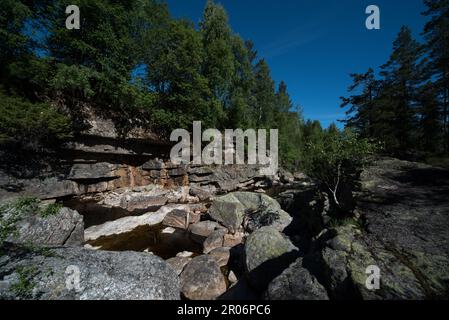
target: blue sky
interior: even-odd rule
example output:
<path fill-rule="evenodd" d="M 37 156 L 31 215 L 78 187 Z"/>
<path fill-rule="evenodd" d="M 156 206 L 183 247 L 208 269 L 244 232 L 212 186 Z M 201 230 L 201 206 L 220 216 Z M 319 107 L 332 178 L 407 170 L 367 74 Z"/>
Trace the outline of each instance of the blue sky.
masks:
<path fill-rule="evenodd" d="M 422 0 L 373 0 L 369 1 L 353 0 L 215 0 L 226 7 L 233 31 L 254 42 L 260 57 L 265 57 L 271 67 L 272 75 L 276 82 L 283 80 L 287 83 L 288 89 L 294 103 L 302 106 L 305 117 L 320 120 L 323 126 L 328 126 L 331 122 L 344 118 L 344 111 L 339 107 L 340 103 L 339 97 L 348 94 L 346 90 L 350 82 L 349 73 L 364 72 L 370 67 L 376 68 L 385 63 L 390 55 L 393 41 L 402 25 L 409 25 L 417 39 L 421 39 L 420 34 L 426 19 L 419 14 L 425 9 Z M 175 17 L 184 17 L 193 21 L 197 25 L 200 20 L 206 0 L 167 0 L 171 14 Z M 366 16 L 365 8 L 372 4 L 379 6 L 381 13 L 381 30 L 366 30 L 365 25 Z"/>

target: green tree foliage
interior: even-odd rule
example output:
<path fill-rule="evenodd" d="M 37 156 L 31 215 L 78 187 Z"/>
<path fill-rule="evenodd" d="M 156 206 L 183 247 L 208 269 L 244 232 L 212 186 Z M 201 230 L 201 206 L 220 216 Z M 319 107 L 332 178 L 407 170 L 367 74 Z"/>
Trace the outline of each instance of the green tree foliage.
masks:
<path fill-rule="evenodd" d="M 381 74 L 384 78 L 384 93 L 389 97 L 384 102 L 384 107 L 388 110 L 392 110 L 393 116 L 391 120 L 393 147 L 402 150 L 406 150 L 411 147 L 414 139 L 413 130 L 416 126 L 415 119 L 416 109 L 416 90 L 423 79 L 423 75 L 421 67 L 419 63 L 422 51 L 420 44 L 413 39 L 409 28 L 403 26 L 393 44 L 393 51 L 388 62 L 382 66 L 382 70 Z"/>
<path fill-rule="evenodd" d="M 60 113 L 50 105 L 43 103 L 33 103 L 18 97 L 8 96 L 4 94 L 0 90 L 0 144 L 11 144 L 26 148 L 36 149 L 43 145 L 51 145 L 58 141 L 64 140 L 72 137 L 71 124 L 68 118 Z"/>
<path fill-rule="evenodd" d="M 253 54 L 248 46 L 249 44 L 244 42 L 239 36 L 232 36 L 232 46 L 234 58 L 234 71 L 231 84 L 227 111 L 228 125 L 231 128 L 248 128 L 252 126 L 252 116 L 250 106 L 253 102 L 253 98 L 251 92 L 254 82 L 253 66 L 252 64 L 254 59 Z"/>
<path fill-rule="evenodd" d="M 418 93 L 419 107 L 419 141 L 421 142 L 420 147 L 421 149 L 431 153 L 437 153 L 441 151 L 441 146 L 443 145 L 444 137 L 443 124 L 441 121 L 441 109 L 438 100 L 437 88 L 430 81 L 420 88 Z"/>
<path fill-rule="evenodd" d="M 448 124 L 449 118 L 449 0 L 424 0 L 427 9 L 424 13 L 429 19 L 424 28 L 424 36 L 426 40 L 425 48 L 431 60 L 428 65 L 429 77 L 435 80 L 435 85 L 437 89 L 438 97 L 441 108 L 441 116 L 443 124 L 443 128 L 446 135 L 446 150 L 449 150 L 449 128 Z"/>
<path fill-rule="evenodd" d="M 191 127 L 192 121 L 200 119 L 208 126 L 214 126 L 220 109 L 212 100 L 212 94 L 208 86 L 207 80 L 201 73 L 203 57 L 201 38 L 189 23 L 182 21 L 172 21 L 164 32 L 160 34 L 158 40 L 154 41 L 148 49 L 144 58 L 144 62 L 148 67 L 147 80 L 149 85 L 157 94 L 157 103 L 154 107 L 171 116 L 157 120 L 160 124 L 165 119 L 172 119 L 172 123 L 168 123 L 163 127 L 170 128 L 179 127 L 186 128 Z"/>
<path fill-rule="evenodd" d="M 148 128 L 165 137 L 174 128 L 191 128 L 192 121 L 200 120 L 205 127 L 228 128 L 256 128 L 279 129 L 280 160 L 282 165 L 293 169 L 303 155 L 306 142 L 317 143 L 325 137 L 319 122 L 304 122 L 299 107 L 293 105 L 284 82 L 279 83 L 277 90 L 266 61 L 258 56 L 252 42 L 241 38 L 231 30 L 225 9 L 212 1 L 207 2 L 198 31 L 191 22 L 170 18 L 167 6 L 158 0 L 80 0 L 76 2 L 81 12 L 81 29 L 68 30 L 65 26 L 65 7 L 73 3 L 68 0 L 5 0 L 0 2 L 0 84 L 4 89 L 1 93 L 1 140 L 5 143 L 38 149 L 54 145 L 82 131 L 86 124 L 85 117 L 91 113 L 102 115 L 113 119 L 117 129 L 125 138 L 127 131 L 137 126 Z M 421 111 L 427 123 L 433 114 L 429 108 Z M 419 98 L 423 101 L 432 101 L 422 93 Z M 369 108 L 361 103 L 360 110 Z"/>
<path fill-rule="evenodd" d="M 77 3 L 83 15 L 80 29 L 68 30 L 65 26 L 65 7 L 72 3 L 67 0 L 55 1 L 51 9 L 48 45 L 51 56 L 57 64 L 56 79 L 50 88 L 73 108 L 79 102 L 84 100 L 105 108 L 126 112 L 127 108 L 132 107 L 129 102 L 133 93 L 129 86 L 132 70 L 141 61 L 142 51 L 141 40 L 148 40 L 154 29 L 158 29 L 168 15 L 165 6 L 158 5 L 155 1 L 118 1 L 100 0 L 92 1 L 84 0 Z M 63 77 L 67 81 L 57 81 Z"/>
<path fill-rule="evenodd" d="M 337 206 L 342 209 L 347 207 L 342 196 L 342 187 L 353 186 L 362 168 L 367 162 L 368 156 L 372 154 L 377 150 L 377 146 L 366 139 L 360 138 L 350 130 L 339 131 L 335 126 L 331 126 L 328 130 L 322 132 L 323 137 L 306 143 L 303 161 L 303 166 L 307 174 L 321 182 Z"/>
<path fill-rule="evenodd" d="M 281 165 L 284 167 L 291 169 L 295 169 L 296 162 L 300 159 L 303 146 L 302 142 L 303 126 L 301 110 L 294 107 L 287 91 L 287 85 L 282 80 L 279 85 L 278 90 L 275 96 L 275 121 L 279 130 L 279 150 Z"/>
<path fill-rule="evenodd" d="M 255 66 L 255 76 L 254 85 L 252 90 L 252 94 L 254 98 L 252 106 L 251 106 L 254 119 L 254 125 L 259 128 L 268 128 L 271 124 L 275 123 L 275 85 L 270 73 L 269 67 L 265 60 L 261 59 Z"/>
<path fill-rule="evenodd" d="M 349 117 L 344 121 L 346 125 L 351 127 L 362 136 L 373 136 L 377 131 L 378 133 L 377 122 L 379 115 L 375 113 L 378 111 L 376 107 L 376 98 L 380 89 L 380 85 L 379 81 L 375 79 L 375 75 L 373 69 L 370 68 L 365 74 L 350 74 L 353 82 L 348 89 L 349 92 L 356 92 L 359 94 L 354 94 L 347 98 L 341 97 L 343 107 L 350 106 L 346 113 Z"/>
<path fill-rule="evenodd" d="M 449 111 L 449 0 L 423 0 L 427 10 L 422 14 L 428 19 L 423 32 L 425 43 L 422 45 L 413 40 L 409 28 L 403 27 L 393 45 L 393 52 L 388 62 L 382 67 L 381 78 L 377 79 L 371 71 L 364 75 L 353 75 L 354 84 L 349 88 L 351 92 L 355 91 L 351 97 L 343 99 L 343 107 L 349 107 L 347 125 L 366 137 L 374 138 L 385 143 L 388 150 L 397 153 L 403 154 L 407 151 L 423 151 L 427 153 L 439 154 L 449 151 L 449 127 L 448 123 Z"/>
<path fill-rule="evenodd" d="M 227 14 L 224 8 L 210 0 L 208 1 L 204 10 L 202 21 L 200 23 L 200 27 L 204 49 L 204 55 L 203 74 L 208 79 L 210 87 L 216 99 L 224 105 L 228 97 L 228 93 L 231 85 L 234 72 L 234 58 L 232 48 L 232 41 L 231 30 L 229 26 Z"/>
<path fill-rule="evenodd" d="M 354 94 L 346 98 L 342 98 L 342 107 L 348 107 L 347 113 L 348 117 L 345 121 L 346 125 L 354 130 L 363 137 L 375 139 L 384 143 L 387 151 L 403 155 L 415 150 L 419 150 L 427 152 L 441 152 L 444 123 L 444 104 L 441 100 L 441 89 L 435 76 L 432 72 L 426 72 L 433 63 L 431 54 L 424 56 L 423 46 L 413 39 L 410 29 L 403 26 L 393 44 L 393 51 L 387 63 L 381 66 L 380 78 L 376 78 L 374 71 L 370 68 L 366 74 L 352 74 L 353 82 L 348 91 Z"/>

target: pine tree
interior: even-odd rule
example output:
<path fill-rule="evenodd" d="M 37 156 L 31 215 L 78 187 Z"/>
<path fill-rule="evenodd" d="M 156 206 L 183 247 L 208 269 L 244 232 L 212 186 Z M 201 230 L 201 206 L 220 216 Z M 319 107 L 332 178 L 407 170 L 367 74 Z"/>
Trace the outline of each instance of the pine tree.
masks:
<path fill-rule="evenodd" d="M 241 38 L 237 36 L 232 36 L 232 44 L 234 59 L 234 72 L 230 89 L 227 114 L 229 128 L 247 128 L 251 127 L 252 121 L 250 106 L 252 98 L 251 94 L 251 90 L 254 84 L 254 75 L 253 73 L 250 52 Z"/>
<path fill-rule="evenodd" d="M 231 31 L 229 26 L 227 14 L 223 6 L 216 4 L 211 0 L 208 1 L 205 8 L 200 26 L 205 54 L 203 68 L 204 76 L 208 79 L 210 87 L 216 98 L 221 102 L 224 108 L 228 96 L 234 72 L 234 59 L 232 50 Z"/>
<path fill-rule="evenodd" d="M 156 108 L 163 110 L 168 117 L 166 128 L 181 127 L 186 128 L 191 127 L 192 121 L 201 120 L 208 126 L 214 126 L 217 112 L 213 110 L 210 104 L 211 98 L 211 92 L 207 84 L 207 80 L 201 73 L 201 68 L 203 61 L 203 55 L 201 37 L 187 21 L 172 21 L 164 32 L 159 34 L 158 40 L 153 43 L 149 48 L 144 62 L 148 67 L 147 81 L 149 87 L 153 88 L 157 94 L 157 101 Z M 158 122 L 165 121 L 161 118 Z"/>
<path fill-rule="evenodd" d="M 431 19 L 425 25 L 423 35 L 427 41 L 425 45 L 428 54 L 431 60 L 429 64 L 430 78 L 436 79 L 436 85 L 438 89 L 438 96 L 442 109 L 441 115 L 443 123 L 443 129 L 446 135 L 446 150 L 449 150 L 449 63 L 449 0 L 424 0 L 427 9 L 423 14 Z"/>
<path fill-rule="evenodd" d="M 420 88 L 418 93 L 419 109 L 420 118 L 418 127 L 420 136 L 421 149 L 432 153 L 436 153 L 442 151 L 441 149 L 443 140 L 443 128 L 441 120 L 441 114 L 439 102 L 437 98 L 437 88 L 432 82 L 428 82 Z"/>
<path fill-rule="evenodd" d="M 261 59 L 255 67 L 255 81 L 252 93 L 254 100 L 252 106 L 252 112 L 254 116 L 254 123 L 257 128 L 269 128 L 271 124 L 275 123 L 275 87 L 274 82 L 271 77 L 269 66 L 264 59 Z"/>
<path fill-rule="evenodd" d="M 404 26 L 401 29 L 396 39 L 393 44 L 393 51 L 387 63 L 381 67 L 384 85 L 382 93 L 385 97 L 382 101 L 384 109 L 392 112 L 391 125 L 392 136 L 393 145 L 387 146 L 393 149 L 402 152 L 413 145 L 414 128 L 416 125 L 416 91 L 423 78 L 423 71 L 420 62 L 422 55 L 422 46 L 412 38 L 411 30 Z"/>
<path fill-rule="evenodd" d="M 361 93 L 350 96 L 349 98 L 341 97 L 342 102 L 341 107 L 345 107 L 349 106 L 349 108 L 346 112 L 349 118 L 344 121 L 347 126 L 352 128 L 359 134 L 364 137 L 374 137 L 376 134 L 377 114 L 379 111 L 376 105 L 376 99 L 378 95 L 380 87 L 379 81 L 375 79 L 374 71 L 370 68 L 365 74 L 352 74 L 350 75 L 353 80 L 353 84 L 348 89 L 349 93 L 357 90 Z"/>
<path fill-rule="evenodd" d="M 301 156 L 300 151 L 303 145 L 301 145 L 302 133 L 302 116 L 299 107 L 295 109 L 292 102 L 289 94 L 287 90 L 287 86 L 285 82 L 281 81 L 278 87 L 275 98 L 275 122 L 274 126 L 279 129 L 279 141 L 280 159 L 282 166 L 293 169 L 293 165 L 299 161 Z"/>

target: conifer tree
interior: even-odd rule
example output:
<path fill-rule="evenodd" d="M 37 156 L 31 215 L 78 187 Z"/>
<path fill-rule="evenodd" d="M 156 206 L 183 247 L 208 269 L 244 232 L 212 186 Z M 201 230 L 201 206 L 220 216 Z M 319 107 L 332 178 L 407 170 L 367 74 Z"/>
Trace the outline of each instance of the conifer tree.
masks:
<path fill-rule="evenodd" d="M 430 73 L 429 77 L 435 79 L 438 93 L 438 97 L 441 107 L 441 116 L 443 124 L 443 129 L 446 135 L 446 141 L 445 146 L 447 152 L 449 149 L 449 64 L 449 0 L 424 0 L 427 9 L 423 14 L 431 19 L 425 25 L 423 34 L 426 40 L 425 47 L 430 59 L 429 68 Z"/>
<path fill-rule="evenodd" d="M 391 149 L 401 152 L 405 151 L 413 145 L 414 131 L 414 127 L 416 127 L 416 112 L 417 102 L 416 91 L 419 85 L 423 80 L 423 71 L 421 63 L 422 51 L 421 45 L 413 39 L 410 28 L 403 26 L 393 44 L 393 51 L 387 63 L 381 67 L 381 74 L 383 77 L 383 85 L 382 94 L 387 96 L 382 101 L 384 110 L 392 113 L 391 122 L 390 121 L 392 135 L 391 140 L 391 145 L 387 146 Z"/>
<path fill-rule="evenodd" d="M 216 99 L 221 102 L 224 108 L 228 96 L 234 72 L 234 59 L 232 49 L 232 41 L 231 30 L 229 26 L 227 13 L 223 7 L 215 3 L 211 0 L 208 1 L 204 10 L 202 21 L 200 23 L 200 27 L 205 54 L 203 68 L 204 76 L 209 80 L 209 85 Z"/>

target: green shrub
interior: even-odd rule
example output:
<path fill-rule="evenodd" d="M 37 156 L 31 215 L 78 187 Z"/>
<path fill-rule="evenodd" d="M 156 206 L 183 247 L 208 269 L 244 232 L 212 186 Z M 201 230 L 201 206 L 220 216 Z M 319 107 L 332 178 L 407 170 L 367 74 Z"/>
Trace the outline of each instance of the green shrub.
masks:
<path fill-rule="evenodd" d="M 0 144 L 12 143 L 27 148 L 35 149 L 45 146 L 49 146 L 59 141 L 72 137 L 71 124 L 69 118 L 59 112 L 50 105 L 43 103 L 33 103 L 19 97 L 6 95 L 0 91 Z"/>
<path fill-rule="evenodd" d="M 355 134 L 349 130 L 340 131 L 335 128 L 324 132 L 323 138 L 308 142 L 306 146 L 303 158 L 303 165 L 306 172 L 311 177 L 316 179 L 325 186 L 326 191 L 330 193 L 331 197 L 336 205 L 340 208 L 346 207 L 340 202 L 341 186 L 352 187 L 357 179 L 359 174 L 363 168 L 368 162 L 369 156 L 375 153 L 378 149 L 378 145 L 369 141 L 370 140 L 360 138 Z"/>

